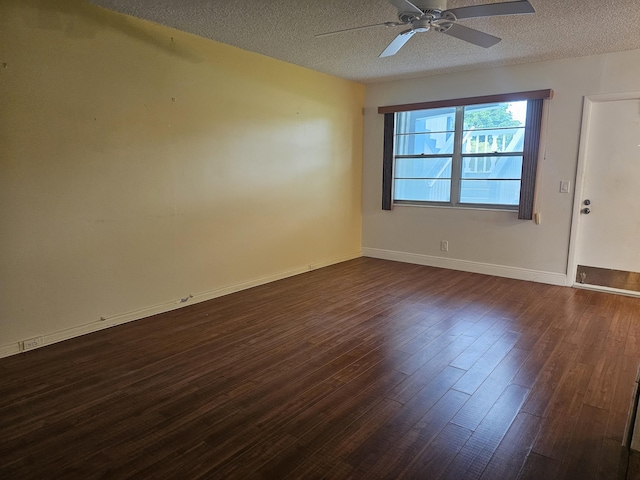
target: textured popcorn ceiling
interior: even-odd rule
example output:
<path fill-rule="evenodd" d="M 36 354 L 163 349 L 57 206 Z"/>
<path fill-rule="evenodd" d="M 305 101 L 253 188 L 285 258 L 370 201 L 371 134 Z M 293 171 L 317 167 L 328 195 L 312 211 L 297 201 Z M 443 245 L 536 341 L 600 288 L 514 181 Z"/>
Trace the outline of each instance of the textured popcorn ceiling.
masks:
<path fill-rule="evenodd" d="M 416 76 L 588 55 L 640 48 L 640 0 L 529 0 L 536 9 L 536 14 L 462 20 L 461 24 L 503 38 L 502 42 L 488 50 L 433 31 L 415 35 L 396 56 L 381 59 L 377 56 L 404 27 L 378 27 L 315 39 L 315 34 L 388 21 L 396 20 L 396 9 L 386 0 L 146 0 L 90 0 L 98 5 L 251 51 L 340 77 L 365 83 Z M 448 8 L 496 2 L 494 0 L 449 0 Z"/>

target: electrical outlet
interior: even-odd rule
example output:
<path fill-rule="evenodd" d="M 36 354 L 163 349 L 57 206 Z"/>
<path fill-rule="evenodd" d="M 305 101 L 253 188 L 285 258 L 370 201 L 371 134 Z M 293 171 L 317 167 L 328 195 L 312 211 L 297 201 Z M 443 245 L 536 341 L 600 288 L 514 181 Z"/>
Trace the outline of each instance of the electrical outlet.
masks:
<path fill-rule="evenodd" d="M 441 251 L 445 251 L 445 252 L 449 251 L 449 246 L 448 241 L 444 241 L 444 239 L 441 243 L 440 247 Z"/>
<path fill-rule="evenodd" d="M 22 350 L 25 351 L 37 348 L 43 345 L 43 338 L 41 337 L 36 337 L 31 339 L 25 340 L 22 343 Z"/>

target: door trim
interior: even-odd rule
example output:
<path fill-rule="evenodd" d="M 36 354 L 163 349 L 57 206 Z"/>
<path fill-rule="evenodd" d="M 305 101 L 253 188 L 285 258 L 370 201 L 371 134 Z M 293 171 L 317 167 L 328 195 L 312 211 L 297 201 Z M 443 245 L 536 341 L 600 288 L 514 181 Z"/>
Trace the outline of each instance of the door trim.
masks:
<path fill-rule="evenodd" d="M 597 103 L 626 100 L 640 99 L 640 91 L 634 91 L 632 92 L 627 92 L 608 94 L 592 95 L 584 96 L 582 121 L 578 157 L 574 194 L 570 235 L 569 250 L 567 270 L 567 286 L 585 288 L 585 286 L 576 282 L 576 278 L 578 265 L 577 258 L 577 247 L 579 238 L 580 212 L 582 205 L 583 192 L 589 139 L 589 135 L 591 130 L 591 117 L 593 108 L 593 104 Z M 589 289 L 610 292 L 616 290 L 605 287 L 591 286 L 590 284 Z M 616 293 L 621 293 L 626 291 L 616 291 Z"/>

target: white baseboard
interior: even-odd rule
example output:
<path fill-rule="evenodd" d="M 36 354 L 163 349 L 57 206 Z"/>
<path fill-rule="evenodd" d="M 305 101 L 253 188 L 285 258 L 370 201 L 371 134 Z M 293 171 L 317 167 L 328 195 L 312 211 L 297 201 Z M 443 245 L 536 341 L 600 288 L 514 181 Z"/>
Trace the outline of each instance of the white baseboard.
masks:
<path fill-rule="evenodd" d="M 161 313 L 164 313 L 197 303 L 209 300 L 254 287 L 293 276 L 313 270 L 361 257 L 361 251 L 352 254 L 334 258 L 260 278 L 185 297 L 186 301 L 176 300 L 104 318 L 99 321 L 89 323 L 48 334 L 39 335 L 43 340 L 41 347 L 118 325 L 137 320 Z M 0 358 L 22 353 L 21 342 L 0 345 Z"/>
<path fill-rule="evenodd" d="M 9 344 L 1 346 L 0 347 L 0 358 L 7 357 L 21 352 L 19 343 L 15 343 L 13 344 Z"/>
<path fill-rule="evenodd" d="M 548 272 L 491 264 L 470 261 L 402 252 L 380 249 L 363 247 L 362 252 L 363 256 L 415 264 L 483 274 L 542 283 L 561 286 L 566 286 L 567 278 L 566 274 Z"/>

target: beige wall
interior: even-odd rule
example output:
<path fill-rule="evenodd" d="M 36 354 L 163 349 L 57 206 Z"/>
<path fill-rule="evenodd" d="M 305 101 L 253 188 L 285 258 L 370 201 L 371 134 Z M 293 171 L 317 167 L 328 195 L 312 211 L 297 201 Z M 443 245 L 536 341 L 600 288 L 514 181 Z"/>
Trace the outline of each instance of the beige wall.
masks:
<path fill-rule="evenodd" d="M 365 121 L 365 146 L 363 192 L 363 254 L 369 255 L 547 282 L 564 284 L 566 273 L 583 100 L 586 95 L 640 90 L 640 50 L 627 52 L 429 77 L 370 85 L 367 89 Z M 542 224 L 518 220 L 515 212 L 471 210 L 401 206 L 390 212 L 381 210 L 381 191 L 383 116 L 377 113 L 378 106 L 541 89 L 554 89 L 555 96 L 547 105 L 543 127 L 543 158 L 540 165 L 537 193 L 537 211 L 541 213 Z M 571 180 L 571 193 L 565 194 L 559 192 L 561 180 Z M 449 240 L 449 252 L 440 252 L 440 240 Z"/>
<path fill-rule="evenodd" d="M 22 339 L 44 335 L 47 342 L 105 326 L 100 317 L 123 319 L 171 308 L 180 297 L 195 295 L 193 301 L 359 255 L 361 246 L 361 199 L 363 86 L 94 7 L 79 0 L 1 0 L 0 5 L 0 205 L 0 347 L 11 353 Z"/>

